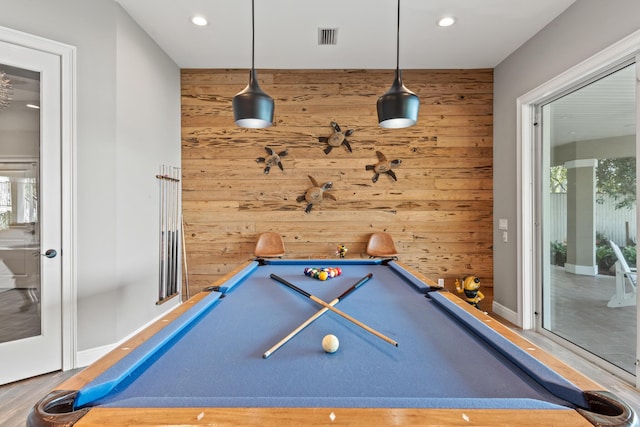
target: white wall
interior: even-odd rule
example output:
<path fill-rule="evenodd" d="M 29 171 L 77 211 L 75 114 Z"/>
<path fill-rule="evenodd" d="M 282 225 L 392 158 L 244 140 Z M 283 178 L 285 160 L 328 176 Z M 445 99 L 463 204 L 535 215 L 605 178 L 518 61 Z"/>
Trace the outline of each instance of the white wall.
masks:
<path fill-rule="evenodd" d="M 519 243 L 516 239 L 517 212 L 516 139 L 516 99 L 635 31 L 640 28 L 640 0 L 577 0 L 571 7 L 496 67 L 494 74 L 494 291 L 494 302 L 510 310 L 517 312 L 517 295 L 516 254 Z M 509 220 L 509 243 L 502 243 L 502 231 L 498 229 L 498 221 L 501 217 Z"/>
<path fill-rule="evenodd" d="M 117 332 L 119 337 L 129 333 L 132 324 L 142 325 L 152 316 L 156 316 L 165 309 L 154 304 L 158 298 L 159 184 L 155 177 L 161 164 L 179 167 L 181 163 L 180 70 L 122 9 L 118 17 L 117 54 L 117 83 L 116 175 L 115 179 L 118 190 L 116 195 L 117 247 L 118 318 Z M 174 305 L 175 301 L 165 304 Z"/>
<path fill-rule="evenodd" d="M 160 164 L 180 165 L 180 125 L 179 68 L 129 18 L 114 0 L 0 0 L 0 25 L 77 47 L 77 100 L 75 192 L 77 228 L 76 269 L 78 303 L 77 322 L 77 349 L 81 352 L 114 344 L 155 317 L 175 305 L 177 301 L 156 307 L 158 279 L 157 275 L 158 189 L 155 175 Z"/>

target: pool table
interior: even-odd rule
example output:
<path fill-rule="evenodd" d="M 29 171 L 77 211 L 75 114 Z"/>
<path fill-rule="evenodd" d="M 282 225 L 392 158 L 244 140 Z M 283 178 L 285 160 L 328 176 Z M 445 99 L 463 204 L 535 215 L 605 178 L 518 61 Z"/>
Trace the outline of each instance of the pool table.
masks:
<path fill-rule="evenodd" d="M 218 426 L 387 425 L 419 426 L 432 425 L 638 425 L 637 414 L 624 402 L 474 307 L 394 259 L 333 259 L 315 260 L 257 259 L 248 261 L 121 346 L 56 388 L 35 405 L 27 419 L 28 426 L 65 425 L 214 425 Z M 305 268 L 340 267 L 341 274 L 323 281 L 303 273 Z M 320 342 L 329 333 L 339 338 L 339 349 L 332 354 L 324 351 Z"/>

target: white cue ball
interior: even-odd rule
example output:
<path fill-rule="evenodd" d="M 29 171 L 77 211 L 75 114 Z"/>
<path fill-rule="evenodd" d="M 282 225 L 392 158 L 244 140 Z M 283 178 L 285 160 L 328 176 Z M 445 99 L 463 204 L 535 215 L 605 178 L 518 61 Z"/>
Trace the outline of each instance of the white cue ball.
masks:
<path fill-rule="evenodd" d="M 327 334 L 322 340 L 322 347 L 326 353 L 333 353 L 337 351 L 339 347 L 339 341 L 338 339 L 335 335 L 331 334 Z"/>

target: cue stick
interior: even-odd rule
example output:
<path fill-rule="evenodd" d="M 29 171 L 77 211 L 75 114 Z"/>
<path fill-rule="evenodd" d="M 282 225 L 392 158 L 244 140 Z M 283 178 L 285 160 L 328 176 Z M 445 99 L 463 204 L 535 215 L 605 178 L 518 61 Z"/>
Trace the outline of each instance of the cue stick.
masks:
<path fill-rule="evenodd" d="M 178 231 L 177 227 L 178 195 L 177 189 L 178 185 L 177 168 L 173 167 L 171 169 L 171 202 L 171 265 L 170 288 L 169 295 L 174 295 L 177 291 L 177 269 L 178 253 L 177 248 L 178 238 Z"/>
<path fill-rule="evenodd" d="M 387 342 L 397 347 L 398 343 L 352 317 L 315 296 L 301 289 L 282 278 L 272 273 L 269 277 L 285 285 L 308 298 L 317 303 L 350 321 L 360 327 Z"/>
<path fill-rule="evenodd" d="M 190 297 L 189 281 L 188 270 L 188 264 L 186 246 L 184 228 L 184 219 L 181 214 L 181 233 L 180 233 L 182 241 L 182 251 L 184 270 L 185 281 L 186 293 L 186 298 L 189 299 Z"/>
<path fill-rule="evenodd" d="M 159 279 L 160 283 L 159 290 L 159 300 L 162 301 L 166 294 L 165 272 L 166 264 L 166 237 L 165 228 L 166 212 L 165 203 L 166 205 L 165 192 L 166 184 L 163 178 L 165 171 L 165 166 L 161 165 L 159 178 L 160 180 L 160 264 Z"/>
<path fill-rule="evenodd" d="M 301 331 L 330 309 L 324 307 L 300 325 L 284 338 L 264 353 L 263 358 L 267 358 L 290 340 Z M 369 273 L 348 289 L 329 303 L 329 305 L 334 306 L 340 301 L 370 279 L 373 273 Z"/>

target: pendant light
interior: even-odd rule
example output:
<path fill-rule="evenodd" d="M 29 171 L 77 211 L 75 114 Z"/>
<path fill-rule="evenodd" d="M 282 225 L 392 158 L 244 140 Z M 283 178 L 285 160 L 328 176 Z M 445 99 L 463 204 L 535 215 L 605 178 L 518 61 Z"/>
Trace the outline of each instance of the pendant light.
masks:
<path fill-rule="evenodd" d="M 414 93 L 406 88 L 402 82 L 402 74 L 399 68 L 399 42 L 400 20 L 400 0 L 398 0 L 397 25 L 397 61 L 395 73 L 395 78 L 389 90 L 377 100 L 377 109 L 379 126 L 385 128 L 403 128 L 415 125 L 417 121 L 420 102 L 418 96 Z"/>
<path fill-rule="evenodd" d="M 274 102 L 272 98 L 263 91 L 259 86 L 254 66 L 255 52 L 255 29 L 254 0 L 252 0 L 252 61 L 249 79 L 249 83 L 244 90 L 235 95 L 232 102 L 234 114 L 234 120 L 237 126 L 247 128 L 265 128 L 272 125 L 274 112 Z"/>

